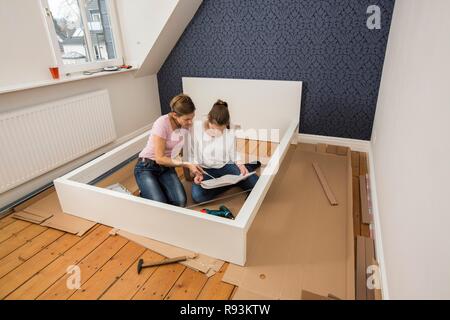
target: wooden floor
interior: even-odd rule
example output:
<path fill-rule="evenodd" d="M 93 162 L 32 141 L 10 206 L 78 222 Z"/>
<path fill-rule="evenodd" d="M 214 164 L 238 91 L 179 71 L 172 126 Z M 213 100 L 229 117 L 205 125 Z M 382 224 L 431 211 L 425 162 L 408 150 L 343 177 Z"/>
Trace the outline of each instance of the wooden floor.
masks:
<path fill-rule="evenodd" d="M 0 219 L 0 299 L 37 299 L 41 300 L 54 299 L 122 299 L 151 300 L 190 299 L 211 300 L 215 299 L 226 300 L 232 297 L 235 287 L 220 280 L 229 264 L 225 264 L 220 272 L 209 278 L 180 264 L 169 265 L 146 269 L 138 276 L 137 271 L 137 262 L 141 257 L 146 261 L 156 261 L 164 258 L 163 257 L 120 236 L 109 236 L 111 228 L 101 225 L 97 225 L 81 238 L 64 232 L 17 220 L 8 216 Z M 354 184 L 359 182 L 355 178 L 363 172 L 367 172 L 366 155 L 353 151 L 352 163 L 354 175 Z M 74 275 L 69 268 L 75 265 L 79 267 L 81 278 L 81 288 L 77 290 L 69 289 L 68 285 L 73 284 Z M 367 234 L 370 230 L 361 224 L 357 209 L 355 215 L 355 234 Z M 354 192 L 354 207 L 358 207 L 359 193 L 356 197 Z"/>

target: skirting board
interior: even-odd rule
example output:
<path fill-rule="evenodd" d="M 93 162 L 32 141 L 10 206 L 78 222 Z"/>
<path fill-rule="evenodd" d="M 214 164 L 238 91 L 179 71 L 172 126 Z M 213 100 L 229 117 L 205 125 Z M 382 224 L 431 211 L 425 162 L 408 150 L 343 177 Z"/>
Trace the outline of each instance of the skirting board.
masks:
<path fill-rule="evenodd" d="M 372 202 L 372 207 L 374 235 L 376 256 L 379 266 L 381 284 L 381 288 L 383 300 L 389 300 L 389 294 L 386 270 L 386 266 L 384 257 L 384 253 L 382 241 L 382 236 L 380 216 L 378 204 L 377 191 L 375 177 L 375 168 L 373 160 L 373 154 L 372 143 L 369 144 L 368 159 L 369 164 L 370 184 L 370 194 Z"/>
<path fill-rule="evenodd" d="M 298 137 L 299 143 L 317 144 L 320 143 L 349 147 L 352 151 L 365 152 L 368 154 L 368 168 L 370 176 L 370 194 L 372 202 L 373 226 L 377 263 L 378 261 L 381 281 L 381 289 L 384 300 L 389 300 L 389 292 L 386 272 L 382 239 L 382 235 L 376 188 L 375 174 L 375 167 L 373 161 L 372 141 L 349 139 L 336 137 L 332 137 L 304 134 L 299 134 Z"/>
<path fill-rule="evenodd" d="M 363 152 L 369 152 L 370 146 L 370 141 L 350 139 L 345 138 L 333 137 L 315 135 L 303 134 L 299 134 L 298 137 L 300 143 L 304 143 L 313 144 L 323 143 L 333 145 L 349 147 L 354 151 Z"/>

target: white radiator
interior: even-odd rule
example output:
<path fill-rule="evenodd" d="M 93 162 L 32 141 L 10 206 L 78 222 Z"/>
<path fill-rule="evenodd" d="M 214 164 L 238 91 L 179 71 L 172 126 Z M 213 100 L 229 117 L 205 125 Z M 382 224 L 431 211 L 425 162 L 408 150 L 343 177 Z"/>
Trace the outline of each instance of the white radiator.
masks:
<path fill-rule="evenodd" d="M 28 108 L 15 112 L 0 114 L 0 194 L 97 149 L 115 140 L 116 134 L 110 104 L 108 90 L 102 90 Z"/>

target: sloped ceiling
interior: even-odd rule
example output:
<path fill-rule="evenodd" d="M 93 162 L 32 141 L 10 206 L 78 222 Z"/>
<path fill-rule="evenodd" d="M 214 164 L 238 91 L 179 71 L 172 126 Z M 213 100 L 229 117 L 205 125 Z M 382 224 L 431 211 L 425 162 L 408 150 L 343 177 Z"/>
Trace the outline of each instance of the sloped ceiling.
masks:
<path fill-rule="evenodd" d="M 185 29 L 194 16 L 201 4 L 203 0 L 178 0 L 172 12 L 167 19 L 162 27 L 160 32 L 152 46 L 151 46 L 140 67 L 136 73 L 136 77 L 141 77 L 158 73 L 158 72 L 183 33 Z"/>

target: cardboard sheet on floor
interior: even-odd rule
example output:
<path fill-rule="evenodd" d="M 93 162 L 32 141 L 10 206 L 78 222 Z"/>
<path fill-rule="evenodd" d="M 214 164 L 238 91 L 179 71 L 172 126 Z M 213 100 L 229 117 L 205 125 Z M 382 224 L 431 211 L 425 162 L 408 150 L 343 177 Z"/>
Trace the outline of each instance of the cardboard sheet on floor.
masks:
<path fill-rule="evenodd" d="M 292 146 L 285 158 L 271 187 L 249 231 L 247 239 L 247 263 L 245 267 L 230 265 L 227 269 L 222 280 L 254 294 L 269 297 L 273 299 L 301 299 L 303 289 L 326 297 L 330 294 L 343 299 L 354 299 L 354 268 L 353 227 L 350 197 L 351 193 L 351 171 L 350 154 L 346 157 L 330 154 L 305 151 L 305 148 Z M 318 162 L 337 198 L 342 199 L 339 206 L 330 206 L 327 198 L 312 166 L 312 162 Z"/>
<path fill-rule="evenodd" d="M 49 213 L 43 214 L 44 213 L 38 214 L 29 213 L 24 211 L 18 211 L 20 212 L 15 212 L 12 216 L 13 218 L 26 221 L 37 224 L 41 224 L 42 223 L 46 220 L 52 217 L 53 215 Z"/>
<path fill-rule="evenodd" d="M 97 223 L 67 214 L 62 211 L 56 192 L 54 192 L 46 197 L 36 202 L 23 210 L 26 212 L 35 215 L 41 216 L 52 215 L 40 224 L 44 226 L 60 230 L 81 236 L 91 229 Z"/>
<path fill-rule="evenodd" d="M 258 294 L 242 288 L 237 288 L 232 298 L 232 300 L 245 300 L 249 301 L 254 300 L 273 300 L 272 298 Z"/>
<path fill-rule="evenodd" d="M 189 256 L 195 254 L 194 252 L 157 241 L 152 239 L 140 236 L 125 231 L 114 229 L 109 234 L 115 235 L 117 234 L 142 246 L 168 258 L 173 258 L 183 256 Z M 180 263 L 195 270 L 203 273 L 210 277 L 220 270 L 224 263 L 224 261 L 212 258 L 205 255 L 199 254 L 196 259 L 189 260 Z"/>

